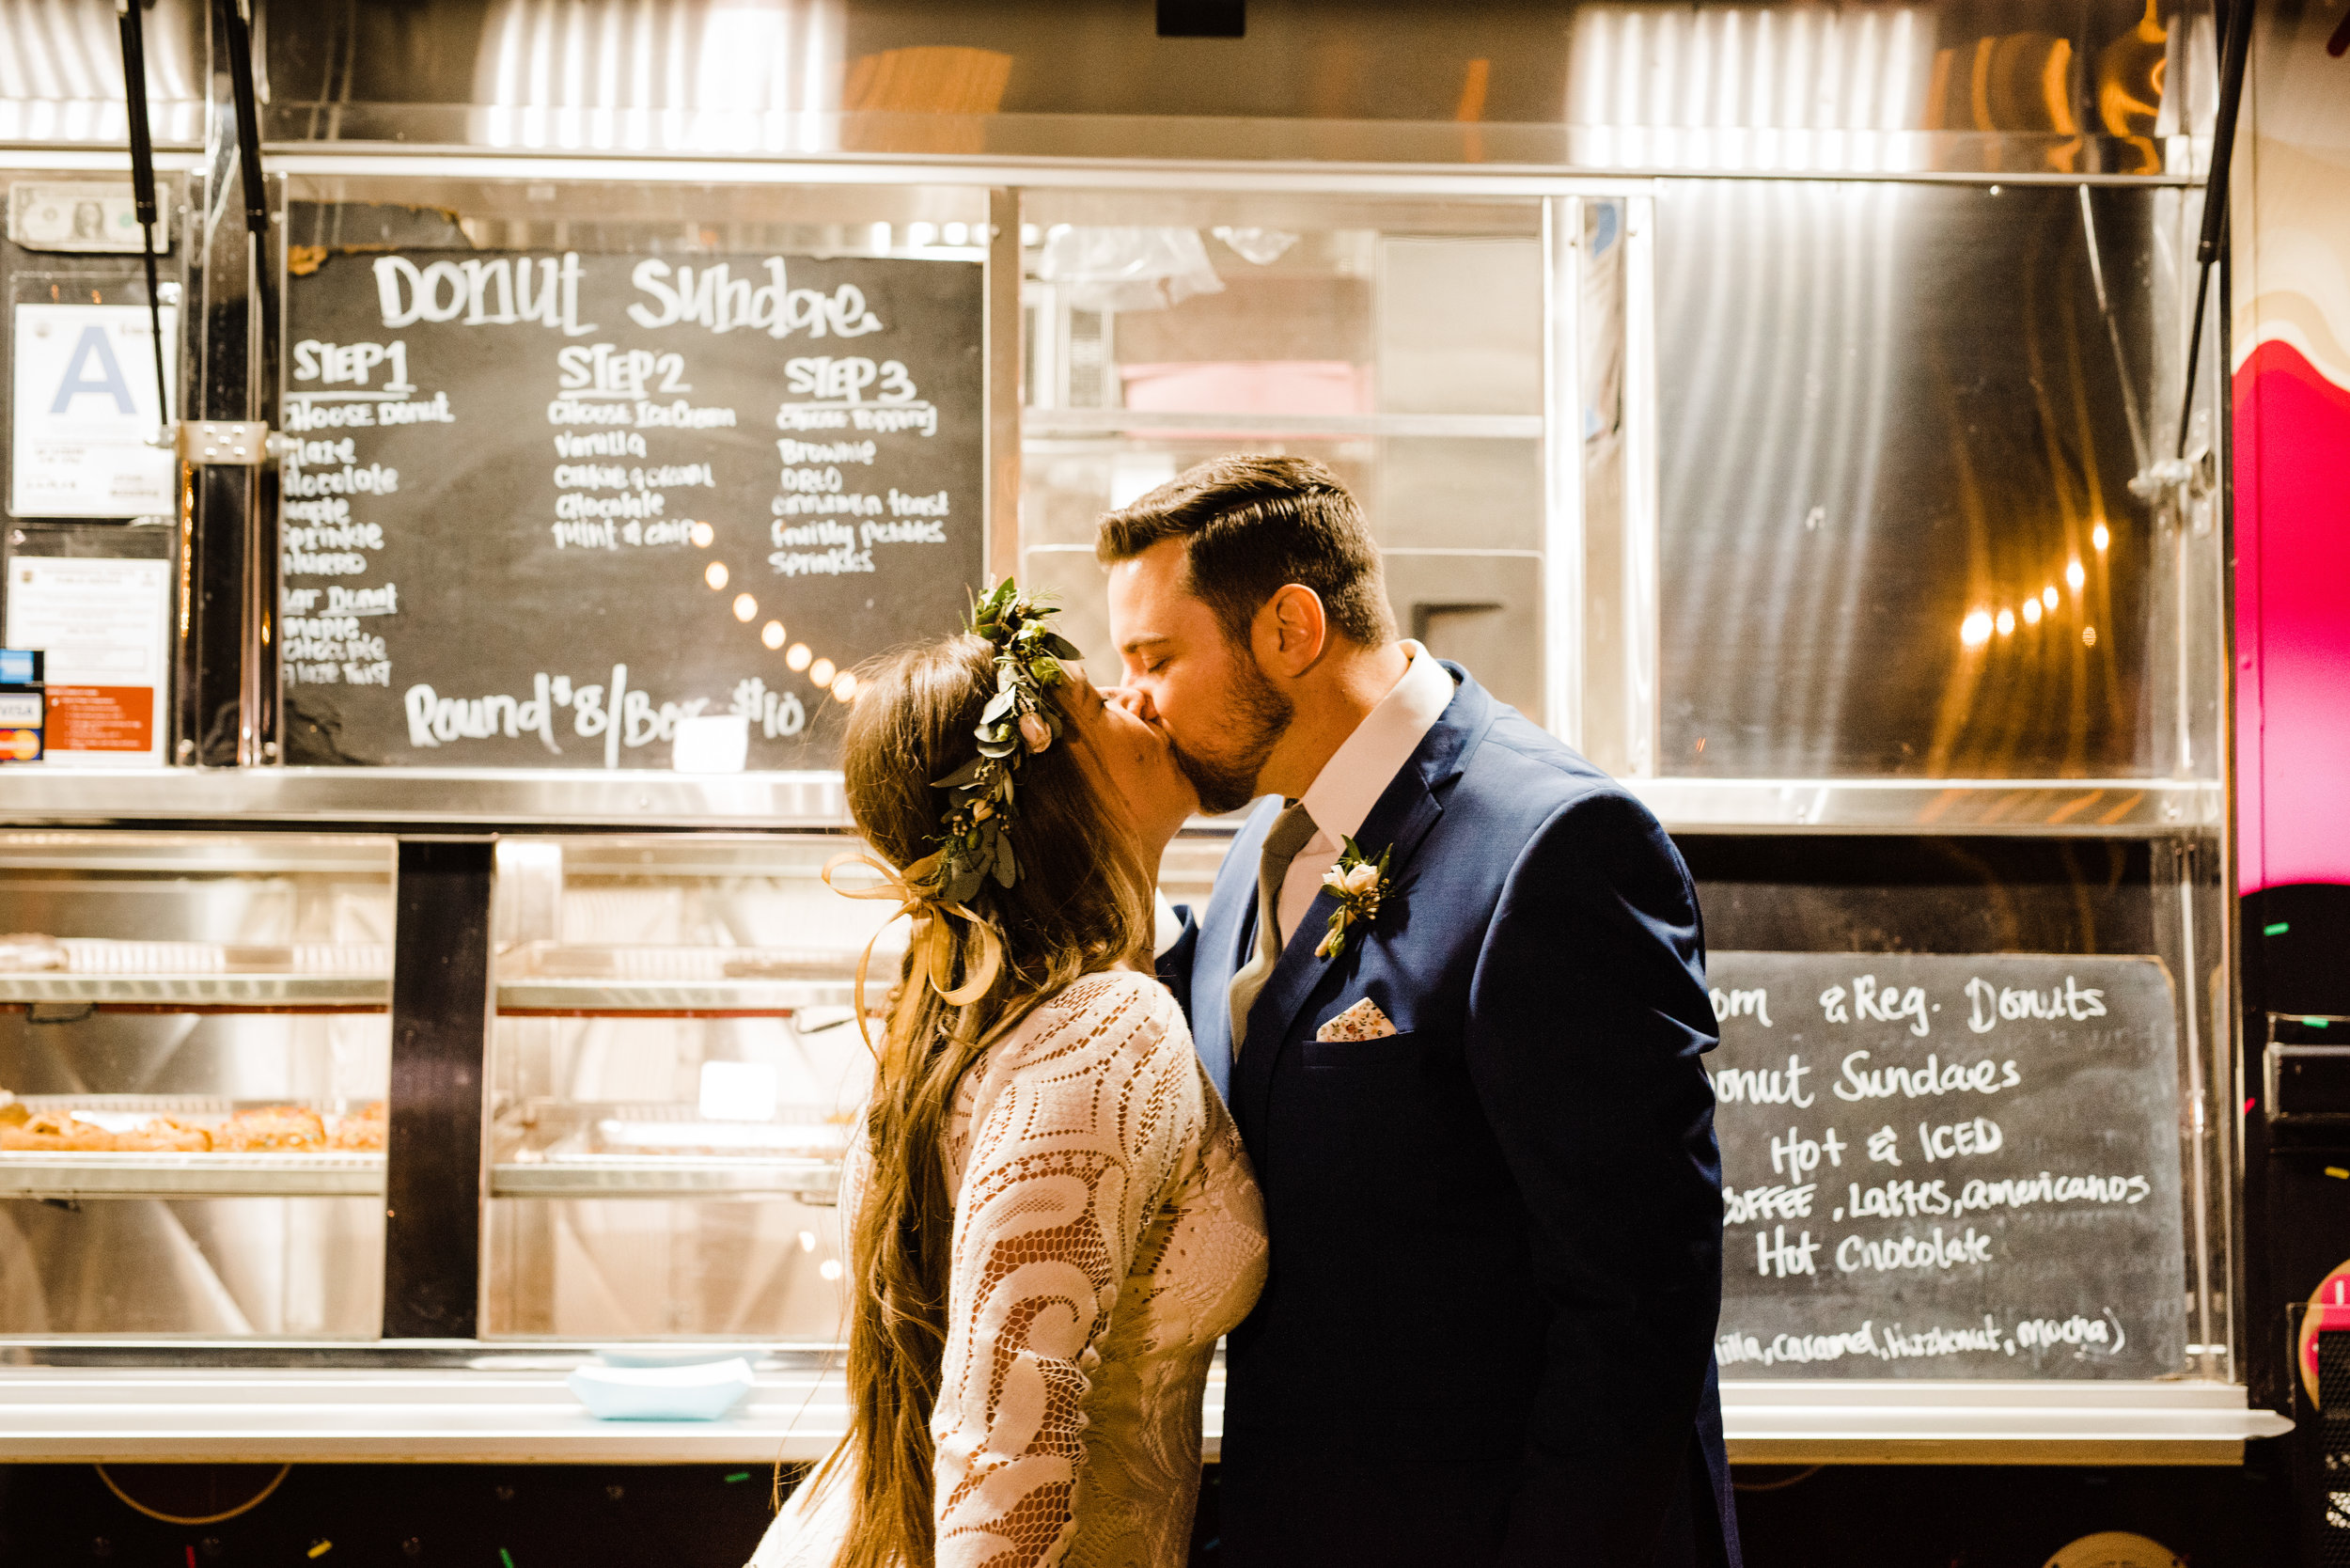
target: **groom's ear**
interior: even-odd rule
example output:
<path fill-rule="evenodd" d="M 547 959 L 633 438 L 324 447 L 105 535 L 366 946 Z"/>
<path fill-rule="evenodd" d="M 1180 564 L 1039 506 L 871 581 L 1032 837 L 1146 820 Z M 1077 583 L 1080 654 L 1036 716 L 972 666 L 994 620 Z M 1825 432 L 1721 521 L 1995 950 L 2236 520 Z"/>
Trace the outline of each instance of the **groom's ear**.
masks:
<path fill-rule="evenodd" d="M 1305 585 L 1291 583 L 1280 588 L 1260 609 L 1252 621 L 1251 651 L 1260 668 L 1272 677 L 1295 679 L 1315 666 L 1328 647 L 1330 631 L 1325 610 L 1319 596 Z"/>

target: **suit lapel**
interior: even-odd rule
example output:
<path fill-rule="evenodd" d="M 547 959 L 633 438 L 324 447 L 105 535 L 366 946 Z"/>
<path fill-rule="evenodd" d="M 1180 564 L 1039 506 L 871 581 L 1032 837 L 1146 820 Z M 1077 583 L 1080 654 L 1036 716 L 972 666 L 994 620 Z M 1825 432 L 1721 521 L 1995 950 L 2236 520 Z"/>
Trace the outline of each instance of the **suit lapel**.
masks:
<path fill-rule="evenodd" d="M 1462 682 L 1451 702 L 1378 800 L 1355 837 L 1366 855 L 1375 859 L 1384 848 L 1393 846 L 1389 873 L 1401 889 L 1418 847 L 1443 814 L 1437 790 L 1454 776 L 1494 717 L 1492 700 L 1457 666 L 1448 666 Z M 1250 1011 L 1238 1090 L 1248 1097 L 1254 1125 L 1264 1127 L 1274 1076 L 1296 1015 L 1322 980 L 1333 972 L 1333 963 L 1315 956 L 1337 902 L 1327 891 L 1320 892 L 1288 939 L 1277 966 Z M 1370 938 L 1369 932 L 1350 936 L 1350 948 Z"/>
<path fill-rule="evenodd" d="M 1215 886 L 1200 919 L 1194 957 L 1189 1011 L 1196 1048 L 1212 1081 L 1230 1105 L 1232 1102 L 1232 1058 L 1229 986 L 1254 937 L 1257 865 L 1278 804 L 1269 801 L 1242 826 L 1218 870 Z"/>

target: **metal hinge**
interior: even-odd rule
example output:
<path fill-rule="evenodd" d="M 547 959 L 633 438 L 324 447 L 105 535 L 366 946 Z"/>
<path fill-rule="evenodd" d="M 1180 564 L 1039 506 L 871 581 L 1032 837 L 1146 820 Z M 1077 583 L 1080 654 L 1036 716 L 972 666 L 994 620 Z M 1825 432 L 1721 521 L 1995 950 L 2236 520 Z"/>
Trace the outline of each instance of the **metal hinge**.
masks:
<path fill-rule="evenodd" d="M 177 426 L 177 447 L 180 459 L 192 464 L 258 467 L 273 461 L 281 461 L 295 445 L 293 438 L 272 432 L 265 421 L 185 421 Z"/>

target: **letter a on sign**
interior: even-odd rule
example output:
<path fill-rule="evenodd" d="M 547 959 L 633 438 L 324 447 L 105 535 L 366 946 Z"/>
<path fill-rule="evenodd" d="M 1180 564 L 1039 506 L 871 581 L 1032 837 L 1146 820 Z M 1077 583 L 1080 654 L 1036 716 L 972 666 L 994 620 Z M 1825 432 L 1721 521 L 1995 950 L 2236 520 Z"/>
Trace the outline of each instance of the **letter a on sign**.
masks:
<path fill-rule="evenodd" d="M 139 411 L 116 355 L 108 343 L 106 327 L 94 321 L 84 327 L 70 354 L 49 411 L 53 416 L 73 413 L 73 400 L 82 395 L 102 394 L 113 400 L 115 413 L 134 416 Z"/>

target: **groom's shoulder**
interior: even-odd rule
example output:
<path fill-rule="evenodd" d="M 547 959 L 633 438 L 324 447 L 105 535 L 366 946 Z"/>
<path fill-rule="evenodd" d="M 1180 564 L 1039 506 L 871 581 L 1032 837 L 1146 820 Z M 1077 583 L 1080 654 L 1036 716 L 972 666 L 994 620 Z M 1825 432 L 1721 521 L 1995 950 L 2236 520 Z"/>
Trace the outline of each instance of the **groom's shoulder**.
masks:
<path fill-rule="evenodd" d="M 1474 810 L 1539 823 L 1571 802 L 1600 795 L 1630 803 L 1633 798 L 1615 779 L 1574 748 L 1529 721 L 1514 709 L 1496 704 L 1496 717 L 1465 760 L 1455 801 Z"/>
<path fill-rule="evenodd" d="M 1458 842 L 1508 879 L 1525 874 L 1529 867 L 1600 875 L 1608 882 L 1646 885 L 1656 876 L 1685 887 L 1686 874 L 1670 837 L 1645 803 L 1597 765 L 1511 708 L 1502 710 L 1464 764 L 1456 789 L 1445 807 L 1445 817 Z"/>

